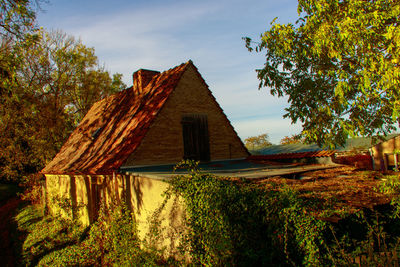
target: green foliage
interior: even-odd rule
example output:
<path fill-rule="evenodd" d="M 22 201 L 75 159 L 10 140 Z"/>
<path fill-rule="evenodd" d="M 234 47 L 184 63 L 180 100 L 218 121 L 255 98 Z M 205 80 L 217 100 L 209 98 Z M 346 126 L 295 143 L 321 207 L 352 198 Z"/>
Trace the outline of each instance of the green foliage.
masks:
<path fill-rule="evenodd" d="M 125 265 L 136 261 L 140 262 L 139 247 L 139 243 L 136 234 L 136 226 L 132 217 L 125 207 L 117 206 L 112 209 L 107 210 L 103 207 L 100 213 L 100 217 L 90 228 L 87 238 L 79 243 L 54 252 L 47 255 L 38 263 L 41 265 L 65 265 L 84 266 Z"/>
<path fill-rule="evenodd" d="M 112 76 L 99 65 L 93 48 L 88 48 L 78 40 L 59 31 L 48 32 L 38 30 L 36 34 L 18 41 L 2 42 L 0 46 L 0 105 L 0 132 L 4 133 L 0 136 L 0 178 L 10 180 L 21 180 L 23 176 L 35 173 L 43 168 L 45 164 L 55 156 L 71 132 L 93 104 L 108 95 L 120 90 L 125 86 L 122 82 L 120 73 Z"/>
<path fill-rule="evenodd" d="M 25 233 L 28 233 L 25 240 L 22 245 L 21 262 L 26 265 L 36 264 L 41 257 L 51 250 L 58 249 L 72 243 L 77 241 L 83 229 L 79 227 L 75 227 L 75 225 L 70 222 L 65 220 L 60 217 L 54 218 L 47 216 L 43 218 L 43 210 L 38 209 L 33 206 L 26 206 L 19 212 L 15 218 L 18 225 L 18 231 Z"/>
<path fill-rule="evenodd" d="M 387 1 L 383 0 L 373 1 L 356 0 L 352 1 L 330 0 L 299 0 L 298 8 L 299 18 L 295 24 L 280 24 L 273 21 L 271 28 L 261 35 L 261 42 L 253 47 L 251 38 L 244 38 L 249 50 L 266 51 L 266 61 L 264 67 L 257 71 L 261 87 L 271 88 L 271 94 L 279 97 L 288 96 L 289 106 L 284 117 L 290 118 L 294 123 L 298 122 L 302 123 L 303 129 L 302 134 L 308 142 L 315 142 L 321 145 L 342 145 L 348 137 L 362 136 L 385 135 L 396 129 L 395 125 L 400 122 L 400 97 L 398 90 L 400 79 L 399 59 L 400 55 L 400 29 L 399 25 L 400 3 L 394 0 Z"/>
<path fill-rule="evenodd" d="M 316 203 L 309 199 L 304 199 L 295 191 L 287 186 L 273 186 L 267 189 L 261 184 L 246 180 L 228 180 L 199 172 L 197 163 L 185 161 L 178 168 L 189 168 L 189 174 L 178 176 L 171 181 L 171 185 L 166 194 L 166 202 L 176 196 L 183 199 L 186 209 L 185 221 L 186 229 L 179 234 L 182 239 L 181 254 L 187 253 L 192 265 L 219 266 L 267 266 L 271 265 L 316 266 L 350 266 L 362 258 L 365 264 L 387 266 L 394 263 L 390 255 L 399 250 L 400 238 L 400 220 L 398 216 L 393 216 L 393 210 L 387 207 L 381 207 L 379 211 L 365 210 L 354 214 L 343 213 L 339 222 L 335 223 L 319 219 L 322 214 L 339 214 L 330 207 L 319 202 L 316 216 Z M 49 217 L 31 206 L 23 208 L 16 217 L 20 232 L 26 232 L 27 236 L 22 247 L 22 265 L 89 266 L 127 266 L 188 265 L 184 258 L 179 258 L 179 262 L 170 259 L 166 261 L 162 259 L 163 251 L 157 250 L 155 242 L 164 229 L 159 219 L 152 218 L 152 232 L 155 238 L 148 243 L 142 243 L 137 236 L 137 230 L 134 218 L 124 205 L 113 204 L 107 208 L 102 207 L 97 221 L 86 229 L 79 224 L 76 219 L 64 219 L 60 216 Z M 382 183 L 381 190 L 398 196 L 399 183 L 398 178 L 393 176 Z M 59 203 L 67 212 L 71 212 L 71 203 L 65 199 L 59 199 Z M 165 203 L 154 213 L 156 218 L 165 207 Z"/>
<path fill-rule="evenodd" d="M 140 242 L 137 236 L 137 230 L 134 218 L 124 205 L 119 205 L 115 204 L 107 208 L 102 206 L 98 220 L 94 224 L 87 228 L 84 227 L 76 220 L 65 219 L 61 216 L 45 216 L 32 206 L 28 206 L 22 209 L 16 217 L 17 224 L 20 232 L 27 232 L 27 236 L 22 246 L 22 264 L 26 265 L 51 266 L 156 266 L 161 260 L 154 255 L 140 248 Z M 69 210 L 70 206 L 67 200 L 60 199 L 60 204 Z"/>
<path fill-rule="evenodd" d="M 33 5 L 38 5 L 39 1 L 19 0 L 2 0 L 0 3 L 0 38 L 10 37 L 11 36 L 22 37 L 26 32 L 31 30 L 34 28 L 35 18 L 36 16 L 33 10 Z"/>
<path fill-rule="evenodd" d="M 202 174 L 192 170 L 189 175 L 176 177 L 171 183 L 170 193 L 176 194 L 184 198 L 187 213 L 186 220 L 189 230 L 184 238 L 194 264 L 208 265 L 270 265 L 279 262 L 283 265 L 291 263 L 310 265 L 320 264 L 322 256 L 320 252 L 322 244 L 321 240 L 326 227 L 325 223 L 316 219 L 306 212 L 305 205 L 293 190 L 288 189 L 281 191 L 267 191 L 252 183 L 244 181 L 234 182 L 218 178 L 209 174 Z"/>
<path fill-rule="evenodd" d="M 392 196 L 391 204 L 394 206 L 395 210 L 393 216 L 397 217 L 395 218 L 400 218 L 400 179 L 398 175 L 386 175 L 383 181 L 378 188 L 379 191 L 387 194 Z"/>
<path fill-rule="evenodd" d="M 269 141 L 269 137 L 267 133 L 256 136 L 250 137 L 249 137 L 244 140 L 245 146 L 250 150 L 257 150 L 262 149 L 266 147 L 270 146 L 273 144 Z"/>
<path fill-rule="evenodd" d="M 178 176 L 171 181 L 171 186 L 166 193 L 167 200 L 174 195 L 183 198 L 186 209 L 185 223 L 187 228 L 183 236 L 182 251 L 188 253 L 193 265 L 218 266 L 266 266 L 270 265 L 317 266 L 347 266 L 352 265 L 361 258 L 373 265 L 394 263 L 390 255 L 399 248 L 400 234 L 400 219 L 391 217 L 392 209 L 381 212 L 366 210 L 354 214 L 337 210 L 330 204 L 316 203 L 309 199 L 301 198 L 298 193 L 287 186 L 266 189 L 258 184 L 247 180 L 230 180 L 199 172 L 197 164 L 187 160 L 176 167 L 180 168 L 187 167 L 190 174 Z M 331 223 L 318 217 L 329 218 L 329 214 L 336 216 L 340 213 L 342 219 L 337 223 Z M 161 214 L 159 209 L 154 216 Z M 156 228 L 162 224 L 154 224 Z"/>

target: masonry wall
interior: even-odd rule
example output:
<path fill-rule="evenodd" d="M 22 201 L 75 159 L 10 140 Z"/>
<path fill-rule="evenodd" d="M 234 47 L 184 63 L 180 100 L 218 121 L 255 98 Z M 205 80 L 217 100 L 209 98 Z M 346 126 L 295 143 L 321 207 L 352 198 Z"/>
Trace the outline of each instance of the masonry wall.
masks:
<path fill-rule="evenodd" d="M 206 114 L 208 118 L 208 124 L 210 148 L 210 160 L 220 160 L 244 158 L 248 156 L 247 152 L 239 138 L 211 95 L 207 87 L 199 76 L 198 72 L 192 66 L 188 66 L 180 81 L 153 124 L 138 148 L 128 159 L 124 166 L 132 166 L 160 164 L 173 164 L 182 160 L 184 153 L 183 138 L 181 120 L 183 114 Z"/>
<path fill-rule="evenodd" d="M 185 229 L 182 222 L 182 218 L 184 210 L 181 199 L 173 197 L 166 202 L 164 208 L 157 218 L 160 221 L 162 230 L 156 238 L 152 235 L 149 222 L 153 215 L 165 200 L 163 194 L 169 185 L 161 180 L 125 175 L 108 176 L 97 175 L 93 176 L 85 175 L 46 175 L 46 201 L 48 209 L 53 215 L 71 218 L 73 215 L 68 210 L 60 208 L 59 201 L 71 200 L 75 207 L 79 207 L 79 211 L 76 215 L 83 225 L 88 225 L 95 220 L 102 203 L 108 205 L 113 201 L 127 204 L 129 209 L 134 213 L 137 224 L 139 238 L 153 243 L 156 247 L 160 249 L 164 248 L 167 256 L 177 254 L 177 247 L 180 241 L 182 234 Z"/>
<path fill-rule="evenodd" d="M 382 142 L 372 147 L 373 158 L 374 162 L 374 169 L 377 170 L 387 170 L 391 168 L 391 166 L 394 166 L 394 156 L 393 154 L 396 149 L 400 149 L 400 136 L 399 136 L 392 138 L 384 142 Z M 399 164 L 400 157 L 397 158 Z"/>

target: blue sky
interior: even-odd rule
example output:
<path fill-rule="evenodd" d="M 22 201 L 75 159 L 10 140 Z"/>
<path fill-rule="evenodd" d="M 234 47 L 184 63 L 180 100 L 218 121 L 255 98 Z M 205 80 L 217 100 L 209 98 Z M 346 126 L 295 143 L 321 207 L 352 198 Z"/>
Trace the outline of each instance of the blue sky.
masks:
<path fill-rule="evenodd" d="M 206 0 L 200 1 L 162 0 L 115 0 L 111 1 L 101 0 L 49 0 L 48 4 L 42 4 L 43 11 L 38 13 L 38 24 L 48 30 L 59 29 L 82 40 L 85 45 L 94 48 L 101 64 L 112 73 L 118 72 L 123 74 L 125 83 L 132 86 L 132 73 L 141 68 L 164 71 L 191 59 L 197 67 L 242 140 L 250 136 L 268 133 L 272 142 L 277 144 L 283 136 L 300 133 L 301 125 L 291 125 L 290 120 L 283 119 L 284 109 L 288 105 L 286 99 L 271 96 L 267 88 L 259 90 L 255 69 L 262 67 L 265 60 L 263 53 L 249 53 L 245 47 L 244 42 L 241 38 L 247 36 L 257 40 L 261 34 L 270 27 L 270 23 L 276 16 L 279 23 L 295 22 L 297 18 L 297 0 L 247 0 Z"/>

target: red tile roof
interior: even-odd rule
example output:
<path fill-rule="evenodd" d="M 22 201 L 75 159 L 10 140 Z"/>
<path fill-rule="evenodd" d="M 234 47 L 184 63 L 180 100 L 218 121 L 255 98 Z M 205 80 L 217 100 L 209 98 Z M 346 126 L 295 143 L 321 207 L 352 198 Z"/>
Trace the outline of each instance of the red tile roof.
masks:
<path fill-rule="evenodd" d="M 141 142 L 152 122 L 160 111 L 176 86 L 188 65 L 194 66 L 192 62 L 188 62 L 159 74 L 155 73 L 153 77 L 147 85 L 143 89 L 141 94 L 135 93 L 132 87 L 106 98 L 94 104 L 87 114 L 52 161 L 40 172 L 44 174 L 109 174 L 114 172 L 126 161 L 130 154 L 134 152 Z"/>

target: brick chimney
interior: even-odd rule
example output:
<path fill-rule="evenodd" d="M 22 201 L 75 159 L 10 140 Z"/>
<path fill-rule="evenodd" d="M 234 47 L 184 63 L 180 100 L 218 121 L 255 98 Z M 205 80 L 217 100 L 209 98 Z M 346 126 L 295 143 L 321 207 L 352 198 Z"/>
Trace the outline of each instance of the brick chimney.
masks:
<path fill-rule="evenodd" d="M 139 95 L 143 93 L 144 93 L 144 89 L 149 83 L 155 75 L 159 74 L 161 72 L 156 71 L 143 69 L 139 69 L 139 70 L 133 73 L 133 89 L 136 94 Z"/>

